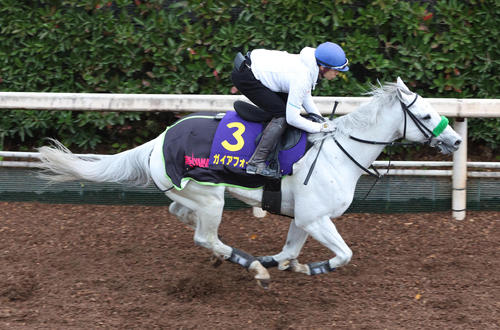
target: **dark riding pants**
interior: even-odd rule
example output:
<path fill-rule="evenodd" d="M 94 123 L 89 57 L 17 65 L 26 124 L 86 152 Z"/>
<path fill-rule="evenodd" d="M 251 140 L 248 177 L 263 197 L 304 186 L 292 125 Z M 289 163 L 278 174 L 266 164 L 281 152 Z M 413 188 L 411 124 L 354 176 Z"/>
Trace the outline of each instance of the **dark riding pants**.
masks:
<path fill-rule="evenodd" d="M 255 77 L 250 68 L 244 66 L 240 71 L 233 69 L 231 77 L 234 84 L 240 92 L 256 105 L 262 109 L 273 114 L 273 117 L 281 117 L 286 116 L 286 106 L 288 95 L 287 93 L 282 93 L 274 92 L 265 86 L 258 80 Z"/>

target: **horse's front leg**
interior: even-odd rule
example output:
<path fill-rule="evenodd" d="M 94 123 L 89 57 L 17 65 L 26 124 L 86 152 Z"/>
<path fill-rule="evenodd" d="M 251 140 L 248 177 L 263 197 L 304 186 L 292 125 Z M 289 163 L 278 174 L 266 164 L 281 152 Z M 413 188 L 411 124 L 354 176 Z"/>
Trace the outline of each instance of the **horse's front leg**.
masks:
<path fill-rule="evenodd" d="M 304 224 L 301 228 L 334 253 L 335 257 L 325 261 L 311 263 L 306 265 L 302 265 L 295 261 L 294 270 L 305 273 L 309 275 L 314 275 L 331 272 L 336 268 L 348 264 L 352 257 L 352 252 L 338 232 L 334 224 L 328 216 L 322 216 L 318 220 Z"/>
<path fill-rule="evenodd" d="M 296 261 L 307 239 L 308 235 L 306 231 L 299 227 L 295 224 L 295 220 L 292 220 L 290 224 L 285 244 L 283 247 L 281 252 L 275 255 L 271 256 L 258 257 L 264 267 L 268 268 L 277 266 L 281 270 L 290 270 L 299 271 L 299 269 L 295 269 Z"/>

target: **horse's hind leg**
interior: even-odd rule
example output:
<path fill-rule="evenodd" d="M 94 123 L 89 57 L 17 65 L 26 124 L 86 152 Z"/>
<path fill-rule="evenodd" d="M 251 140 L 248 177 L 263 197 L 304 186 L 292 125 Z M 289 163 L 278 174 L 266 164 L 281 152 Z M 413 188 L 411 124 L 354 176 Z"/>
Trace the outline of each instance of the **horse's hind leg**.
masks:
<path fill-rule="evenodd" d="M 177 203 L 170 207 L 175 212 L 185 215 L 186 210 L 192 210 L 192 214 L 188 212 L 184 220 L 195 224 L 195 231 L 194 238 L 195 244 L 211 250 L 216 257 L 223 260 L 227 260 L 240 265 L 255 273 L 255 278 L 261 286 L 267 287 L 270 277 L 268 272 L 256 258 L 244 252 L 223 243 L 218 236 L 218 229 L 221 221 L 224 204 L 224 187 L 203 186 L 191 181 L 183 190 L 168 192 L 167 196 Z"/>
<path fill-rule="evenodd" d="M 221 219 L 224 202 L 224 192 L 223 187 L 204 187 L 191 182 L 182 190 L 178 191 L 171 190 L 165 194 L 174 201 L 168 209 L 182 221 L 195 229 L 194 240 L 197 245 L 210 249 L 217 255 L 225 259 L 229 258 L 232 251 L 231 247 L 226 245 L 219 240 L 217 233 Z"/>
<path fill-rule="evenodd" d="M 193 210 L 190 209 L 179 203 L 174 201 L 170 204 L 169 208 L 169 212 L 174 215 L 182 222 L 193 229 L 196 229 L 196 216 Z"/>

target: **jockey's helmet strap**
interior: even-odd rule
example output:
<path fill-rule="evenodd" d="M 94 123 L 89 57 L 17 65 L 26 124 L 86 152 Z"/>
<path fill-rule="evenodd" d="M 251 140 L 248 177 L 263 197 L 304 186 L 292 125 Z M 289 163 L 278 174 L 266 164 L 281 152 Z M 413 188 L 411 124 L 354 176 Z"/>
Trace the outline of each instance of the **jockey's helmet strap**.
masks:
<path fill-rule="evenodd" d="M 449 121 L 445 116 L 441 116 L 441 120 L 439 124 L 436 126 L 432 132 L 435 137 L 437 137 L 445 130 L 448 125 Z"/>

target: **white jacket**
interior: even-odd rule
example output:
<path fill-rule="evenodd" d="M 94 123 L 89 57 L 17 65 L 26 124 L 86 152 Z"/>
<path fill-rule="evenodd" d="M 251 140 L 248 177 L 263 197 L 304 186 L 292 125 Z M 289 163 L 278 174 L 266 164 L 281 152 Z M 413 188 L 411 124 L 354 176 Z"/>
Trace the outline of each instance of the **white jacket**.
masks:
<path fill-rule="evenodd" d="M 310 133 L 316 133 L 320 131 L 321 125 L 301 117 L 300 113 L 303 107 L 309 113 L 320 114 L 312 98 L 311 92 L 314 88 L 318 79 L 319 71 L 314 54 L 315 48 L 306 47 L 301 50 L 300 54 L 292 54 L 282 51 L 260 49 L 256 49 L 251 52 L 251 69 L 255 77 L 265 86 L 275 92 L 280 92 L 289 93 L 286 108 L 286 119 L 288 124 L 304 130 Z"/>

